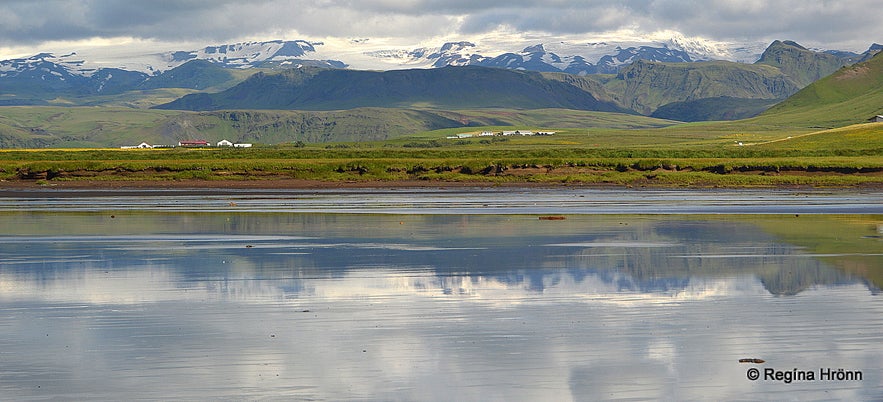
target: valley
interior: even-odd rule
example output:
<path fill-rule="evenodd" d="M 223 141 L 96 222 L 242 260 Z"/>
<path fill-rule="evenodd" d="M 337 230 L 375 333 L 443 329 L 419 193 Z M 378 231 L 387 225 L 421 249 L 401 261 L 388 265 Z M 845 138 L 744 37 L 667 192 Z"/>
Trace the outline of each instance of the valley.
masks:
<path fill-rule="evenodd" d="M 829 187 L 880 186 L 883 182 L 883 125 L 867 121 L 883 111 L 883 58 L 852 55 L 853 60 L 807 49 L 788 41 L 775 41 L 754 64 L 725 61 L 687 62 L 634 61 L 612 74 L 585 74 L 486 67 L 477 65 L 383 71 L 354 70 L 315 65 L 293 68 L 267 64 L 245 70 L 197 58 L 149 77 L 111 84 L 112 74 L 85 76 L 54 86 L 30 86 L 38 77 L 26 77 L 0 93 L 0 162 L 0 178 L 6 186 L 258 186 L 265 187 L 321 185 L 570 185 L 750 187 L 806 186 Z M 254 148 L 184 148 L 120 149 L 142 144 L 169 146 L 194 139 L 254 144 Z M 519 137 L 469 137 L 461 134 L 508 130 L 555 131 L 555 136 Z"/>

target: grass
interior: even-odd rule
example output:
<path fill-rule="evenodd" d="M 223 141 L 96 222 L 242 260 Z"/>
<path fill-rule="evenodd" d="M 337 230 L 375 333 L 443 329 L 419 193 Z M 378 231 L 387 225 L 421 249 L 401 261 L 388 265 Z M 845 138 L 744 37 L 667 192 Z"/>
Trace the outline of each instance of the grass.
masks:
<path fill-rule="evenodd" d="M 0 150 L 0 180 L 254 180 L 305 179 L 331 182 L 350 181 L 391 181 L 418 180 L 448 182 L 639 185 L 644 186 L 725 186 L 729 187 L 818 186 L 836 187 L 878 185 L 883 184 L 883 124 L 868 124 L 818 132 L 789 131 L 790 139 L 780 132 L 744 131 L 737 134 L 717 126 L 699 124 L 647 130 L 596 129 L 587 130 L 563 129 L 555 136 L 453 140 L 445 139 L 451 130 L 437 131 L 391 141 L 362 143 L 312 144 L 303 147 L 279 146 L 244 149 L 161 149 L 139 150 L 99 149 Z M 752 145 L 735 146 L 732 138 L 740 138 Z"/>

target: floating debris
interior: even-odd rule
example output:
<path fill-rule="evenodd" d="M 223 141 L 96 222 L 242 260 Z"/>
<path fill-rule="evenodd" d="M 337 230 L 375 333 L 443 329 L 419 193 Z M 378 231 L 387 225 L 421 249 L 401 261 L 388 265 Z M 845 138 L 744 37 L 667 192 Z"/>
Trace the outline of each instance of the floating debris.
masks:
<path fill-rule="evenodd" d="M 567 218 L 564 216 L 541 216 L 540 215 L 539 220 L 564 220 Z"/>
<path fill-rule="evenodd" d="M 739 363 L 753 363 L 760 364 L 765 362 L 765 360 L 757 358 L 741 358 L 743 359 L 739 359 Z"/>

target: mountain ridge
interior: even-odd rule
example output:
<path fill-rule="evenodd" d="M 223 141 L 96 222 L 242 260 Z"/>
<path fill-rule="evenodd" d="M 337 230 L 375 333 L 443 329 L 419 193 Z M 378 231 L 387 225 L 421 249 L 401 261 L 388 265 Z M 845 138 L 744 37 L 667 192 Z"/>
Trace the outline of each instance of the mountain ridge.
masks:
<path fill-rule="evenodd" d="M 187 95 L 173 102 L 155 107 L 159 109 L 179 109 L 200 111 L 230 109 L 273 109 L 332 110 L 368 107 L 426 107 L 439 109 L 484 108 L 514 108 L 525 109 L 558 108 L 627 113 L 631 112 L 612 103 L 599 100 L 589 93 L 561 81 L 549 80 L 535 72 L 471 66 L 426 69 L 396 70 L 383 72 L 309 68 L 293 69 L 271 74 L 258 73 L 234 87 L 215 94 L 202 93 Z"/>
<path fill-rule="evenodd" d="M 114 105 L 151 106 L 171 101 L 160 107 L 186 110 L 271 109 L 339 110 L 370 107 L 432 109 L 499 108 L 528 109 L 554 108 L 639 114 L 683 121 L 750 118 L 799 90 L 809 80 L 826 75 L 850 59 L 860 58 L 855 54 L 834 55 L 808 49 L 792 41 L 774 41 L 755 64 L 720 61 L 658 62 L 627 58 L 640 52 L 637 48 L 620 48 L 624 58 L 617 74 L 565 73 L 555 66 L 575 61 L 558 57 L 541 43 L 521 49 L 528 56 L 506 55 L 513 62 L 500 68 L 480 67 L 480 63 L 500 62 L 505 59 L 482 59 L 474 54 L 467 59 L 458 59 L 462 67 L 373 71 L 334 68 L 322 63 L 317 66 L 292 62 L 288 57 L 301 57 L 312 52 L 310 43 L 277 41 L 270 44 L 275 56 L 261 59 L 266 68 L 231 68 L 224 65 L 244 65 L 248 59 L 241 56 L 256 48 L 238 47 L 204 48 L 201 52 L 215 56 L 215 61 L 206 60 L 193 53 L 172 55 L 186 61 L 175 68 L 151 75 L 113 68 L 90 69 L 90 64 L 73 53 L 61 56 L 91 73 L 84 75 L 74 74 L 52 62 L 54 55 L 42 54 L 0 68 L 0 105 L 100 105 L 109 100 L 119 99 Z M 420 52 L 419 56 L 455 65 L 451 56 L 467 52 L 476 45 L 469 42 L 448 43 L 436 52 Z M 522 65 L 532 65 L 545 72 L 526 71 Z M 670 52 L 677 59 L 691 58 L 689 54 Z M 29 66 L 22 72 L 9 66 Z M 138 97 L 152 96 L 151 101 L 141 101 Z M 883 48 L 875 44 L 868 52 Z"/>
<path fill-rule="evenodd" d="M 75 52 L 66 51 L 60 56 L 47 52 L 38 53 L 30 57 L 0 60 L 0 77 L 14 73 L 30 61 L 39 60 L 56 64 L 71 74 L 88 76 L 103 68 L 111 68 L 141 72 L 149 76 L 157 75 L 192 60 L 207 60 L 227 68 L 290 67 L 300 64 L 323 67 L 380 70 L 442 67 L 448 65 L 479 65 L 529 69 L 531 63 L 555 71 L 576 73 L 616 73 L 619 67 L 638 59 L 656 61 L 697 61 L 724 60 L 749 63 L 757 61 L 766 47 L 756 44 L 732 44 L 726 47 L 671 32 L 669 39 L 626 39 L 610 42 L 533 40 L 520 46 L 516 43 L 481 45 L 471 40 L 448 41 L 437 47 L 417 47 L 407 48 L 383 47 L 363 48 L 371 42 L 367 40 L 352 40 L 346 45 L 329 45 L 322 41 L 292 40 L 270 40 L 206 46 L 195 50 L 147 51 L 140 53 L 129 48 L 119 52 L 103 53 L 97 51 Z M 864 54 L 828 49 L 832 55 L 847 58 L 867 57 L 867 53 L 879 51 L 873 44 Z"/>
<path fill-rule="evenodd" d="M 805 87 L 790 97 L 760 114 L 756 119 L 799 124 L 804 121 L 820 126 L 837 127 L 866 121 L 873 116 L 883 114 L 883 57 L 879 53 L 866 61 L 842 67 L 835 72 Z"/>
<path fill-rule="evenodd" d="M 784 99 L 800 90 L 809 75 L 825 76 L 843 65 L 829 54 L 810 51 L 793 42 L 776 41 L 767 49 L 767 58 L 754 64 L 719 61 L 701 63 L 634 61 L 615 75 L 577 75 L 558 72 L 536 72 L 471 65 L 430 69 L 397 70 L 378 72 L 337 69 L 302 68 L 273 73 L 258 73 L 230 89 L 220 92 L 191 94 L 156 108 L 202 111 L 228 109 L 286 109 L 327 110 L 366 107 L 417 107 L 443 109 L 474 108 L 565 108 L 579 110 L 612 111 L 653 115 L 658 109 L 667 105 L 657 116 L 680 120 L 752 117 L 777 101 Z M 736 110 L 732 113 L 713 110 L 722 107 Z M 541 53 L 542 47 L 538 46 L 528 50 Z M 450 49 L 466 47 L 470 44 L 458 44 Z"/>

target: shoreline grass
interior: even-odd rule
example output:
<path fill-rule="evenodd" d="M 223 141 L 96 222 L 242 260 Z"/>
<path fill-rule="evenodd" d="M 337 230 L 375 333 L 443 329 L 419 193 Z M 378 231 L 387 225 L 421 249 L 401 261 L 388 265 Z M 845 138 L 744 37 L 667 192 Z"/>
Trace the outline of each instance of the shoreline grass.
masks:
<path fill-rule="evenodd" d="M 0 181 L 169 181 L 192 180 L 219 181 L 266 181 L 289 179 L 321 181 L 331 183 L 348 181 L 367 182 L 420 181 L 438 182 L 509 183 L 643 185 L 683 187 L 695 186 L 760 187 L 791 185 L 836 187 L 883 185 L 883 156 L 802 156 L 726 157 L 680 157 L 654 158 L 645 153 L 614 152 L 625 156 L 594 156 L 573 152 L 560 155 L 554 152 L 500 152 L 485 154 L 477 152 L 450 154 L 443 151 L 415 153 L 340 150 L 290 151 L 270 149 L 264 152 L 232 153 L 217 150 L 128 152 L 91 150 L 85 151 L 21 151 L 0 153 Z"/>

